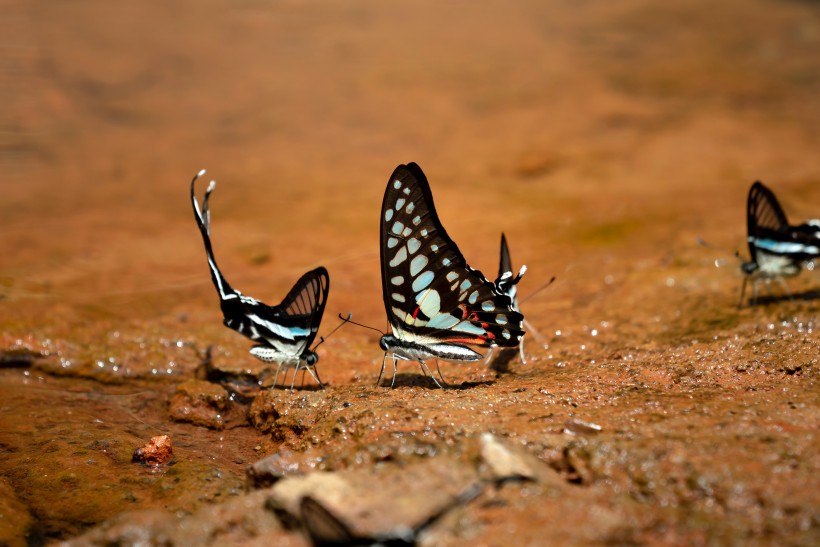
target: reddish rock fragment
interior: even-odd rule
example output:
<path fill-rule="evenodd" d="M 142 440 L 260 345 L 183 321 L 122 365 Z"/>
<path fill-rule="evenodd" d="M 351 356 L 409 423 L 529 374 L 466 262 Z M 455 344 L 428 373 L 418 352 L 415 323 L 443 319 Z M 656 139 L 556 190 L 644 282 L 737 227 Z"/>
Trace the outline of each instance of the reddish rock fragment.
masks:
<path fill-rule="evenodd" d="M 157 466 L 169 463 L 173 458 L 173 453 L 171 439 L 169 435 L 153 436 L 146 445 L 136 450 L 132 457 L 132 462 L 140 463 L 151 466 Z"/>

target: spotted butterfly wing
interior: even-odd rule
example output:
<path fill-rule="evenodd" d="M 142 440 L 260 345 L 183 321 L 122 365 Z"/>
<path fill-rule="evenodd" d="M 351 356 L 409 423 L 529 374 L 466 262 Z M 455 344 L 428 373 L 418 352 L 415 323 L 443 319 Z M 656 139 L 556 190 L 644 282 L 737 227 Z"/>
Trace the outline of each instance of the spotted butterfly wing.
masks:
<path fill-rule="evenodd" d="M 210 238 L 210 221 L 209 198 L 215 187 L 215 182 L 211 182 L 205 194 L 201 211 L 195 193 L 195 183 L 204 173 L 204 169 L 194 177 L 191 183 L 190 192 L 196 221 L 203 239 L 212 280 L 219 297 L 225 325 L 260 344 L 251 348 L 251 354 L 264 361 L 297 368 L 302 361 L 311 366 L 318 360 L 317 355 L 308 349 L 318 332 L 329 290 L 329 274 L 323 266 L 303 274 L 279 305 L 269 306 L 232 288 L 220 271 L 215 259 Z"/>
<path fill-rule="evenodd" d="M 417 164 L 412 163 L 396 167 L 388 183 L 383 200 L 381 216 L 381 257 L 383 297 L 393 336 L 383 336 L 382 347 L 403 358 L 421 361 L 426 357 L 471 361 L 480 359 L 481 355 L 464 345 L 516 347 L 523 336 L 522 315 L 512 308 L 511 299 L 478 271 L 469 266 L 456 245 L 448 235 L 437 216 L 427 178 Z"/>

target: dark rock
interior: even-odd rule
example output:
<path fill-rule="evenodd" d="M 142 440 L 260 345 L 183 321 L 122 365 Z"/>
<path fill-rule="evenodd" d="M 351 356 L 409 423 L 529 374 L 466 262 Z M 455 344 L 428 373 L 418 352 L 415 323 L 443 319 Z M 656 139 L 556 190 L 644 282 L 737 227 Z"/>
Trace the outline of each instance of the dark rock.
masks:
<path fill-rule="evenodd" d="M 12 349 L 8 349 L 0 350 L 0 368 L 29 368 L 36 360 L 41 359 L 46 356 L 45 354 L 33 351 L 23 348 L 16 348 Z"/>

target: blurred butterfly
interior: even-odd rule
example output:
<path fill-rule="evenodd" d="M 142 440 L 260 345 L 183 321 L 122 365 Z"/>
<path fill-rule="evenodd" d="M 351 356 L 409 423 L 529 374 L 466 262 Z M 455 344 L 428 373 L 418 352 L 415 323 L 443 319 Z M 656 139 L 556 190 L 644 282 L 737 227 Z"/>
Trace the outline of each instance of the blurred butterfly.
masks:
<path fill-rule="evenodd" d="M 202 236 L 212 279 L 219 297 L 225 325 L 258 343 L 249 350 L 252 355 L 265 362 L 278 364 L 274 383 L 275 387 L 281 369 L 295 368 L 291 391 L 300 367 L 306 369 L 318 384 L 323 387 L 315 368 L 319 356 L 309 346 L 315 338 L 322 318 L 329 290 L 329 274 L 323 266 L 306 273 L 300 278 L 278 306 L 269 306 L 232 288 L 222 274 L 215 261 L 210 238 L 210 223 L 209 198 L 215 187 L 215 182 L 211 181 L 205 193 L 201 210 L 195 194 L 195 183 L 206 171 L 202 170 L 192 179 L 190 191 L 195 218 Z"/>
<path fill-rule="evenodd" d="M 380 223 L 380 247 L 383 297 L 388 318 L 393 334 L 381 336 L 380 347 L 385 351 L 379 383 L 383 374 L 388 352 L 393 359 L 394 371 L 392 386 L 395 381 L 397 359 L 418 361 L 424 373 L 429 375 L 425 361 L 432 358 L 454 361 L 478 361 L 483 356 L 466 345 L 518 347 L 523 335 L 523 316 L 514 309 L 510 296 L 468 265 L 455 243 L 448 236 L 437 215 L 428 181 L 418 164 L 399 165 L 389 179 L 383 200 Z"/>
<path fill-rule="evenodd" d="M 517 285 L 528 268 L 524 265 L 514 278 L 512 272 L 512 264 L 509 250 L 504 232 L 501 234 L 500 255 L 500 260 L 498 278 L 495 283 L 496 289 L 510 297 L 513 310 L 521 313 L 517 297 Z M 519 352 L 522 363 L 526 364 L 524 349 L 524 342 L 523 337 L 519 346 Z M 495 348 L 490 348 L 486 356 L 486 362 L 489 363 L 492 359 Z M 533 330 L 532 326 L 523 318 L 522 320 L 528 332 Z"/>
<path fill-rule="evenodd" d="M 764 281 L 768 290 L 771 279 L 777 279 L 789 293 L 783 277 L 798 275 L 804 263 L 809 263 L 809 269 L 813 268 L 812 261 L 820 257 L 820 220 L 814 220 L 792 227 L 778 201 L 771 190 L 758 181 L 750 187 L 747 204 L 747 224 L 749 249 L 751 260 L 742 264 L 741 269 L 745 275 L 742 287 L 739 306 L 742 306 L 747 281 L 752 280 L 752 306 L 757 302 L 757 282 Z"/>

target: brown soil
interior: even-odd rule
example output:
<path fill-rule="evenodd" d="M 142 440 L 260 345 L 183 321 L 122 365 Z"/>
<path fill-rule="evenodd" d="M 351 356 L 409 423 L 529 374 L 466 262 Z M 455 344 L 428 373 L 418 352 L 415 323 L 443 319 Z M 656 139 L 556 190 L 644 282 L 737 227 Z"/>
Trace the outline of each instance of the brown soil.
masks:
<path fill-rule="evenodd" d="M 820 216 L 820 3 L 794 0 L 568 2 L 279 2 L 4 2 L 0 230 L 0 441 L 0 503 L 20 526 L 0 525 L 0 544 L 71 538 L 128 510 L 145 509 L 192 513 L 243 491 L 246 465 L 285 448 L 312 456 L 321 470 L 364 469 L 384 460 L 435 463 L 491 432 L 529 450 L 572 486 L 559 495 L 525 484 L 507 484 L 467 504 L 439 540 L 485 544 L 528 543 L 726 543 L 817 544 L 820 540 L 820 392 L 818 388 L 820 280 L 814 271 L 788 281 L 793 298 L 767 298 L 756 308 L 736 309 L 741 278 L 734 250 L 744 250 L 746 191 L 756 178 L 773 187 L 793 221 Z M 524 298 L 555 274 L 557 282 L 522 304 L 524 315 L 543 337 L 527 336 L 527 364 L 508 354 L 495 367 L 441 364 L 446 381 L 457 389 L 439 390 L 412 364 L 400 364 L 395 390 L 374 386 L 382 360 L 377 334 L 347 325 L 318 349 L 325 390 L 267 390 L 252 406 L 239 396 L 217 430 L 172 420 L 167 407 L 179 384 L 199 377 L 207 346 L 217 367 L 253 369 L 249 341 L 223 326 L 188 197 L 188 182 L 204 166 L 219 183 L 212 199 L 212 240 L 224 274 L 242 292 L 275 304 L 303 272 L 322 264 L 331 272 L 331 290 L 322 332 L 329 332 L 339 311 L 374 327 L 386 324 L 379 285 L 378 216 L 385 182 L 397 163 L 418 162 L 429 176 L 441 220 L 472 266 L 492 277 L 497 268 L 499 234 L 506 232 L 515 265 L 529 266 L 518 293 Z M 130 463 L 133 451 L 160 433 L 172 436 L 175 464 L 158 470 Z"/>

